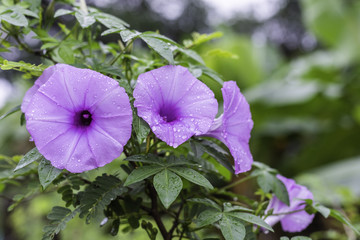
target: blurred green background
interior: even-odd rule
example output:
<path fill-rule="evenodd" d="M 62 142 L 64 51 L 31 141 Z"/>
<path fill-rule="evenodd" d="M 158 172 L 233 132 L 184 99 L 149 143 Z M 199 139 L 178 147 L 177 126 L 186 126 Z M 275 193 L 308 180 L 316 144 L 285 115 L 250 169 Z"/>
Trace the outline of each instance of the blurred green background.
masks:
<path fill-rule="evenodd" d="M 88 5 L 100 8 L 127 21 L 134 28 L 141 31 L 155 30 L 179 42 L 189 38 L 193 32 L 208 33 L 219 31 L 224 35 L 196 49 L 204 59 L 207 65 L 219 73 L 226 80 L 235 80 L 250 103 L 254 124 L 251 141 L 251 149 L 255 160 L 266 163 L 288 177 L 295 177 L 300 183 L 305 184 L 312 190 L 317 200 L 335 208 L 341 206 L 356 226 L 360 226 L 359 206 L 360 186 L 360 15 L 360 0 L 255 0 L 251 1 L 177 0 L 90 0 Z M 6 212 L 13 197 L 21 193 L 22 187 L 31 187 L 31 182 L 5 188 L 0 182 L 0 239 L 13 240 L 23 239 L 30 240 L 41 239 L 41 229 L 46 223 L 46 215 L 54 204 L 62 204 L 59 196 L 51 192 L 29 198 L 11 212 Z M 23 154 L 33 147 L 25 127 L 19 127 L 19 112 L 0 121 L 0 154 L 10 156 Z M 0 114 L 19 104 L 25 92 L 31 85 L 31 81 L 22 80 L 19 73 L 0 71 Z M 126 229 L 116 237 L 109 236 L 96 226 L 87 226 L 82 220 L 75 218 L 57 239 L 145 239 L 145 232 L 126 233 Z M 338 228 L 318 216 L 308 230 L 313 239 L 357 239 L 350 231 L 340 229 L 336 232 L 328 229 Z M 12 53 L 0 53 L 5 58 L 11 60 L 22 60 L 38 64 L 39 61 L 12 49 Z M 221 91 L 218 85 L 210 85 L 218 98 L 221 98 Z M 30 33 L 27 42 L 36 48 L 40 48 Z M 117 40 L 113 34 L 100 39 L 105 42 Z M 71 19 L 61 17 L 59 22 L 70 23 Z M 262 239 L 280 239 L 275 236 L 266 235 Z M 58 0 L 54 8 L 61 8 L 64 4 Z M 45 8 L 49 1 L 42 1 Z"/>

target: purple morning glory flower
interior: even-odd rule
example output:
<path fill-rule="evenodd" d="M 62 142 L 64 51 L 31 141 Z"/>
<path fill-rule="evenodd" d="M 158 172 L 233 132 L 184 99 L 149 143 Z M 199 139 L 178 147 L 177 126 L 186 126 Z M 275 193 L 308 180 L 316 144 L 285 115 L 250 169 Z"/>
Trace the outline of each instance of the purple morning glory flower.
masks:
<path fill-rule="evenodd" d="M 138 115 L 147 122 L 156 136 L 171 146 L 176 147 L 183 143 L 195 134 L 200 134 L 208 131 L 212 123 L 217 112 L 218 105 L 213 93 L 206 85 L 194 77 L 185 67 L 168 65 L 139 75 L 138 80 L 133 95 L 135 99 L 134 105 L 137 109 Z"/>
<path fill-rule="evenodd" d="M 229 81 L 224 83 L 222 90 L 224 104 L 223 102 L 224 112 L 219 118 L 215 119 L 209 131 L 205 134 L 202 135 L 216 138 L 223 142 L 229 149 L 234 159 L 235 167 L 235 174 L 250 171 L 253 160 L 249 147 L 250 133 L 253 127 L 253 123 L 249 106 L 245 98 L 241 93 L 240 90 L 234 81 Z"/>
<path fill-rule="evenodd" d="M 58 64 L 45 70 L 43 75 L 39 77 L 35 84 L 25 95 L 22 106 L 26 119 L 26 126 L 40 153 L 51 162 L 54 167 L 76 173 L 82 172 L 103 166 L 120 155 L 131 134 L 132 113 L 128 97 L 124 89 L 120 87 L 116 81 L 97 72 L 87 69 L 81 69 L 63 64 Z"/>
<path fill-rule="evenodd" d="M 313 194 L 304 186 L 296 184 L 294 180 L 286 178 L 280 175 L 277 175 L 277 178 L 281 180 L 285 185 L 289 195 L 290 206 L 288 206 L 282 202 L 275 196 L 271 199 L 269 204 L 265 212 L 266 213 L 271 209 L 273 209 L 273 214 L 277 214 L 282 213 L 291 212 L 303 209 L 305 208 L 304 201 L 299 199 L 313 199 Z M 309 215 L 305 210 L 293 213 L 284 215 L 272 216 L 267 217 L 265 220 L 270 226 L 276 225 L 275 224 L 280 221 L 282 226 L 282 230 L 289 232 L 299 232 L 305 229 L 312 221 L 315 214 Z"/>

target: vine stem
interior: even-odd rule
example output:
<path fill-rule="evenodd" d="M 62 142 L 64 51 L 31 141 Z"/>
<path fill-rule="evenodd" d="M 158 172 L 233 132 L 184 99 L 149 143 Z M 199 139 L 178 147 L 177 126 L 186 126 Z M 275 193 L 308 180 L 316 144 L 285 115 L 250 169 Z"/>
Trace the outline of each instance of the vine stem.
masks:
<path fill-rule="evenodd" d="M 295 210 L 293 211 L 285 212 L 274 214 L 272 214 L 265 217 L 272 216 L 277 216 L 286 215 L 299 212 L 304 211 L 305 211 L 305 207 L 304 209 Z"/>
<path fill-rule="evenodd" d="M 123 54 L 123 53 L 127 52 L 130 47 L 132 44 L 134 39 L 133 39 L 126 45 L 125 49 L 124 49 L 121 51 L 120 52 L 109 64 L 109 65 L 113 65 Z"/>
<path fill-rule="evenodd" d="M 148 186 L 150 198 L 151 198 L 151 211 L 150 213 L 151 215 L 154 219 L 157 225 L 164 240 L 170 240 L 171 238 L 171 237 L 167 231 L 161 219 L 161 217 L 158 211 L 158 207 L 156 191 L 152 185 L 150 183 Z"/>
<path fill-rule="evenodd" d="M 220 191 L 223 191 L 233 187 L 239 184 L 251 179 L 257 177 L 253 175 L 249 175 L 236 181 L 231 183 L 228 185 L 222 188 L 220 188 Z"/>

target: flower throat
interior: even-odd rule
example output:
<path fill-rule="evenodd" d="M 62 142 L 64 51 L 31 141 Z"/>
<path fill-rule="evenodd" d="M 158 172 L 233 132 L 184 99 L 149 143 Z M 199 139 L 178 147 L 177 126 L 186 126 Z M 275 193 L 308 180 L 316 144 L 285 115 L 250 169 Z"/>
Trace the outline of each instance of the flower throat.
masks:
<path fill-rule="evenodd" d="M 87 110 L 83 110 L 85 111 L 78 112 L 75 117 L 75 122 L 77 126 L 86 127 L 90 125 L 92 121 L 92 114 Z"/>

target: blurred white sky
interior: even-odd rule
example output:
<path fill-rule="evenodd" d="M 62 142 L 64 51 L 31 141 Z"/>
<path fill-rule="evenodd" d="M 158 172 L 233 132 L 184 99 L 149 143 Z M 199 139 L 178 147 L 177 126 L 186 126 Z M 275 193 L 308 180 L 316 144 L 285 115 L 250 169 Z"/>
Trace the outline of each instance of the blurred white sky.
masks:
<path fill-rule="evenodd" d="M 202 0 L 214 8 L 217 13 L 221 19 L 218 19 L 218 21 L 229 19 L 237 14 L 240 14 L 244 17 L 252 17 L 258 20 L 265 20 L 273 16 L 282 6 L 283 0 Z"/>
<path fill-rule="evenodd" d="M 265 20 L 269 18 L 275 14 L 282 6 L 283 0 L 201 0 L 206 3 L 214 9 L 209 20 L 212 24 L 217 24 L 234 16 L 238 14 L 246 18 L 251 17 L 261 21 Z M 148 2 L 153 10 L 159 14 L 170 20 L 175 20 L 180 16 L 184 9 L 184 2 L 181 0 L 150 0 Z M 96 6 L 100 7 L 104 7 L 110 4 L 113 4 L 115 8 L 119 0 L 95 0 L 94 2 Z M 117 6 L 121 7 L 121 3 Z"/>
<path fill-rule="evenodd" d="M 3 107 L 7 99 L 10 95 L 12 90 L 12 86 L 11 85 L 6 79 L 0 78 L 0 110 Z"/>

